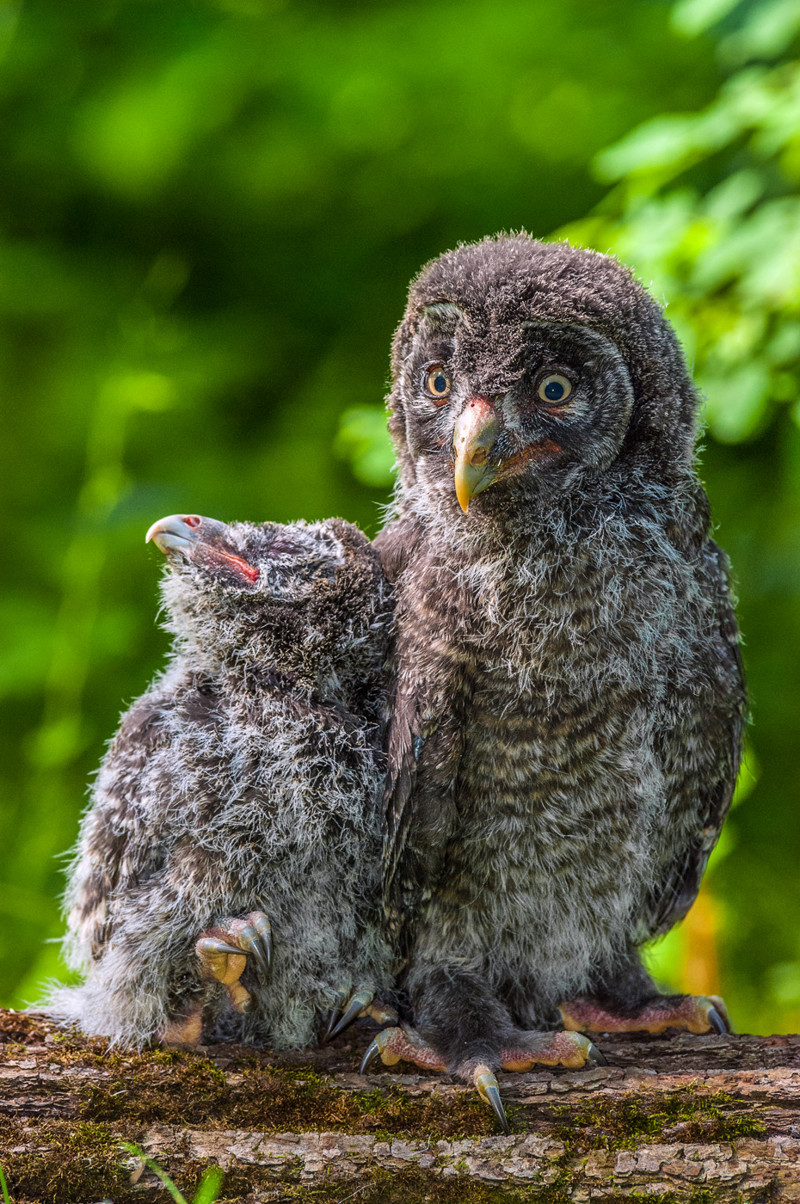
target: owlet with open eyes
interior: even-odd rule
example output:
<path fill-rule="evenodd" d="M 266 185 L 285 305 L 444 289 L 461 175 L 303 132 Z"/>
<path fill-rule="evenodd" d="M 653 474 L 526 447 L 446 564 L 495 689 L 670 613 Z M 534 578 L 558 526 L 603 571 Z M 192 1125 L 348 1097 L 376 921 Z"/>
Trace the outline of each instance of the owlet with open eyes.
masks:
<path fill-rule="evenodd" d="M 694 462 L 696 395 L 673 332 L 659 308 L 622 265 L 607 256 L 519 236 L 494 238 L 441 255 L 416 278 L 394 343 L 390 425 L 400 469 L 393 516 L 377 540 L 384 568 L 397 589 L 396 695 L 389 739 L 386 866 L 387 905 L 405 951 L 405 981 L 416 1031 L 385 1029 L 367 1053 L 391 1064 L 402 1058 L 471 1079 L 504 1121 L 494 1071 L 546 1063 L 580 1066 L 600 1055 L 584 1033 L 677 1027 L 700 1033 L 726 1025 L 721 999 L 659 994 L 642 965 L 639 945 L 681 919 L 691 905 L 729 805 L 739 762 L 745 694 L 725 556 L 710 537 L 709 508 Z"/>

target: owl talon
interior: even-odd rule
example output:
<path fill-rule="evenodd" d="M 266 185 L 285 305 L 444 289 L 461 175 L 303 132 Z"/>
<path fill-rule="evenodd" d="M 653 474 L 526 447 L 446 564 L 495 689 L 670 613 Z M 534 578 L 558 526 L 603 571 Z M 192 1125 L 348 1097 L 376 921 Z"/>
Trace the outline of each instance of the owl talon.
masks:
<path fill-rule="evenodd" d="M 250 922 L 243 927 L 238 935 L 241 945 L 246 952 L 252 953 L 260 971 L 266 978 L 269 974 L 272 954 L 272 943 L 271 926 L 269 921 L 263 912 L 253 912 L 246 917 Z"/>
<path fill-rule="evenodd" d="M 264 976 L 268 976 L 271 956 L 271 925 L 262 911 L 248 913 L 244 918 L 227 917 L 217 926 L 202 933 L 196 944 L 196 950 L 206 977 L 214 979 L 226 986 L 231 1004 L 238 1013 L 245 1014 L 255 1006 L 249 991 L 239 981 L 246 966 L 248 956 L 252 957 L 260 973 Z"/>
<path fill-rule="evenodd" d="M 347 1003 L 343 1012 L 335 1025 L 326 1035 L 326 1040 L 333 1039 L 358 1017 L 363 1015 L 372 1002 L 375 993 L 366 990 L 362 990 L 353 994 Z"/>
<path fill-rule="evenodd" d="M 480 1096 L 492 1109 L 499 1122 L 504 1133 L 508 1135 L 510 1131 L 507 1118 L 500 1094 L 499 1087 L 495 1074 L 485 1065 L 481 1065 L 476 1068 L 473 1075 L 474 1083 Z"/>
<path fill-rule="evenodd" d="M 590 1041 L 585 1064 L 592 1067 L 597 1066 L 605 1066 L 609 1063 L 602 1052 L 594 1043 Z"/>
<path fill-rule="evenodd" d="M 716 995 L 712 995 L 707 997 L 713 1009 L 719 1017 L 725 1027 L 725 1033 L 729 1033 L 733 1032 L 727 1008 L 722 998 Z"/>
<path fill-rule="evenodd" d="M 322 1043 L 327 1043 L 330 1039 L 334 1028 L 341 1014 L 341 1005 L 337 1002 L 336 1006 L 331 1008 L 327 1016 L 327 1021 L 324 1034 L 322 1038 Z"/>
<path fill-rule="evenodd" d="M 707 1018 L 713 1029 L 718 1033 L 722 1035 L 726 1035 L 730 1032 L 730 1028 L 716 1007 L 712 1006 L 708 1011 Z"/>
<path fill-rule="evenodd" d="M 362 1059 L 359 1069 L 359 1074 L 366 1075 L 374 1061 L 381 1055 L 381 1049 L 376 1040 L 374 1038 L 367 1048 Z"/>
<path fill-rule="evenodd" d="M 202 946 L 202 954 L 213 955 L 217 954 L 224 955 L 244 956 L 245 951 L 238 947 L 221 939 L 214 937 L 203 937 L 198 943 L 198 952 L 201 952 L 200 946 Z"/>

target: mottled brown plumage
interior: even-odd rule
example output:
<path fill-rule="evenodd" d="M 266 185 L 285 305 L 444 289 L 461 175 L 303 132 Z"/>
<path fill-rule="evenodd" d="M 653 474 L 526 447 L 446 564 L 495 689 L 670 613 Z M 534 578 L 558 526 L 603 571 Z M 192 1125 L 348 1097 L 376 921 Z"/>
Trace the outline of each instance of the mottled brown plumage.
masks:
<path fill-rule="evenodd" d="M 517 235 L 462 247 L 430 263 L 415 282 L 394 343 L 390 425 L 400 469 L 394 514 L 376 542 L 397 598 L 396 699 L 391 729 L 386 884 L 391 917 L 406 949 L 408 986 L 417 1028 L 445 1066 L 464 1074 L 517 1062 L 500 1052 L 537 1044 L 519 1031 L 554 1027 L 563 1001 L 582 1000 L 607 1016 L 673 1015 L 680 1000 L 660 1000 L 638 957 L 641 941 L 670 927 L 690 906 L 729 805 L 737 771 L 745 698 L 725 557 L 711 539 L 708 504 L 694 465 L 696 395 L 674 335 L 660 309 L 623 266 L 609 257 Z"/>

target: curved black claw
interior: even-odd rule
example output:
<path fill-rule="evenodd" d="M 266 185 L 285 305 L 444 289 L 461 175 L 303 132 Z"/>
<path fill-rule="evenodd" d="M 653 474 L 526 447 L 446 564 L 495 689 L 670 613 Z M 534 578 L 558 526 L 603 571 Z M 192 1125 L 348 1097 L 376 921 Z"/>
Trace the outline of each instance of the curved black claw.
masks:
<path fill-rule="evenodd" d="M 707 1018 L 712 1028 L 720 1035 L 726 1035 L 731 1031 L 730 1027 L 720 1012 L 716 1007 L 712 1006 L 708 1011 Z"/>
<path fill-rule="evenodd" d="M 608 1065 L 608 1061 L 598 1047 L 594 1043 L 590 1041 L 587 1053 L 585 1065 L 589 1067 L 602 1066 Z"/>
<path fill-rule="evenodd" d="M 271 962 L 272 948 L 271 926 L 265 915 L 259 914 L 252 917 L 252 921 L 242 929 L 239 938 L 245 951 L 252 953 L 260 971 L 265 977 L 269 974 Z"/>
<path fill-rule="evenodd" d="M 500 1094 L 496 1076 L 488 1067 L 477 1067 L 474 1077 L 474 1083 L 482 1099 L 490 1105 L 504 1133 L 509 1135 L 510 1131 L 507 1118 Z"/>
<path fill-rule="evenodd" d="M 225 954 L 241 956 L 246 955 L 247 950 L 241 948 L 219 938 L 213 937 L 203 937 L 198 943 L 198 948 L 201 944 L 204 952 Z"/>
<path fill-rule="evenodd" d="M 358 1017 L 371 1002 L 373 998 L 373 992 L 362 991 L 354 994 L 348 1002 L 343 1013 L 334 1027 L 326 1034 L 326 1040 L 330 1040 L 336 1036 Z"/>
<path fill-rule="evenodd" d="M 328 1023 L 322 1040 L 323 1044 L 328 1042 L 332 1037 L 337 1024 L 342 1014 L 346 996 L 340 992 L 337 996 L 335 1005 L 332 1007 L 328 1016 Z"/>
<path fill-rule="evenodd" d="M 323 1043 L 327 1043 L 333 1035 L 333 1031 L 341 1014 L 340 1006 L 336 1006 L 331 1009 L 328 1015 L 328 1020 L 325 1032 L 322 1039 Z"/>
<path fill-rule="evenodd" d="M 363 1075 L 366 1074 L 370 1067 L 380 1055 L 380 1047 L 374 1039 L 367 1048 L 362 1059 L 359 1069 L 359 1074 Z"/>

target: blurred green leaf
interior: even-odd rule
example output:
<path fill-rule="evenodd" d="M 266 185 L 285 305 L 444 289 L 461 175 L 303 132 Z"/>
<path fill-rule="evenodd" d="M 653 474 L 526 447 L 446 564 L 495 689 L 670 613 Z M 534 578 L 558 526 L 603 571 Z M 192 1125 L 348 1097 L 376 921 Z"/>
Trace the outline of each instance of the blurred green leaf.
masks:
<path fill-rule="evenodd" d="M 675 29 L 688 36 L 694 36 L 704 31 L 725 17 L 740 4 L 741 0 L 679 0 L 672 6 L 671 23 Z"/>
<path fill-rule="evenodd" d="M 341 416 L 334 446 L 336 454 L 349 462 L 356 477 L 366 485 L 385 488 L 393 480 L 394 451 L 387 432 L 385 411 L 376 407 L 361 407 L 347 410 Z"/>
<path fill-rule="evenodd" d="M 800 30 L 800 9 L 795 0 L 762 0 L 744 11 L 744 18 L 740 27 L 721 40 L 720 57 L 727 63 L 733 66 L 746 62 L 751 58 L 773 58 L 787 51 Z"/>

